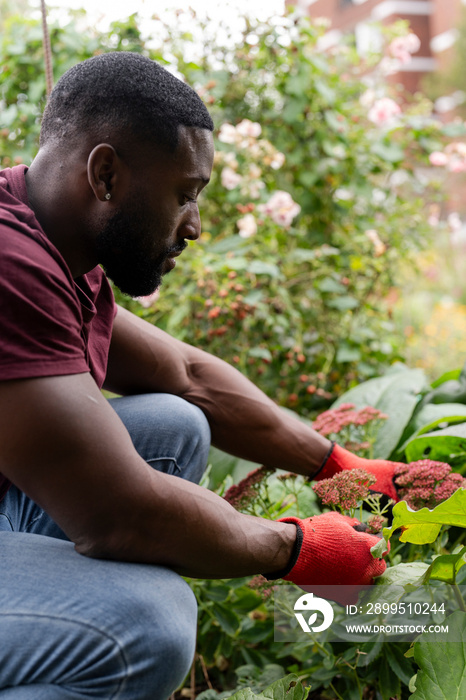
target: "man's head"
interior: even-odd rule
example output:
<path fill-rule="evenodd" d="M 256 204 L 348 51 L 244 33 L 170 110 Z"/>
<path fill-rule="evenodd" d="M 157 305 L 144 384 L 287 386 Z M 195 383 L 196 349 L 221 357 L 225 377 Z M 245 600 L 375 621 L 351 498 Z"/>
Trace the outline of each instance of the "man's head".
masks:
<path fill-rule="evenodd" d="M 103 265 L 108 275 L 121 290 L 133 296 L 149 294 L 159 286 L 162 274 L 174 267 L 174 258 L 186 245 L 186 239 L 197 239 L 201 230 L 196 198 L 209 179 L 213 160 L 212 119 L 195 91 L 156 63 L 138 54 L 119 52 L 99 55 L 75 66 L 61 77 L 51 95 L 43 116 L 40 142 L 42 153 L 53 153 L 54 162 L 59 161 L 65 184 L 60 199 L 76 196 L 79 222 L 78 237 L 98 263 Z M 61 234 L 59 230 L 54 240 L 59 248 Z"/>
<path fill-rule="evenodd" d="M 178 126 L 194 127 L 213 131 L 213 122 L 204 104 L 195 91 L 155 62 L 139 54 L 127 52 L 115 52 L 102 54 L 75 65 L 62 76 L 51 93 L 43 115 L 40 139 L 41 148 L 52 139 L 67 148 L 84 134 L 93 134 L 96 143 L 107 142 L 110 136 L 123 135 L 126 142 L 156 144 L 173 153 L 178 145 Z"/>

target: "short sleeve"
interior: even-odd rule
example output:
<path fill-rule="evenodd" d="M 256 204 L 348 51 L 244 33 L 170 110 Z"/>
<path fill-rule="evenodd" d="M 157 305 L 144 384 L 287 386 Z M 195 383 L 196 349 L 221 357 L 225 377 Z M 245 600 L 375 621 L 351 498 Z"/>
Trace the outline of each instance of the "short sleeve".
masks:
<path fill-rule="evenodd" d="M 7 226 L 3 217 L 0 226 L 0 380 L 89 372 L 85 349 L 85 345 L 81 334 L 82 324 L 81 308 L 68 269 L 37 240 L 26 235 L 16 228 Z"/>

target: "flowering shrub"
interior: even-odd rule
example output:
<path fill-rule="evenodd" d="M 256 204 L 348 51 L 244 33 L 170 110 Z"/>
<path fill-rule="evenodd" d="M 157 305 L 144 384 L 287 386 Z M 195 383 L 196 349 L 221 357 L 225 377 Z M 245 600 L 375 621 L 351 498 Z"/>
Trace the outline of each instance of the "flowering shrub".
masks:
<path fill-rule="evenodd" d="M 228 45 L 217 45 L 211 35 L 207 51 L 185 60 L 187 39 L 182 27 L 197 23 L 196 13 L 181 14 L 158 51 L 176 56 L 177 69 L 194 85 L 210 107 L 217 124 L 217 152 L 212 180 L 200 204 L 204 233 L 199 244 L 178 260 L 176 275 L 168 277 L 156 306 L 140 314 L 172 333 L 231 362 L 281 404 L 306 414 L 324 408 L 335 396 L 359 378 L 371 376 L 400 355 L 388 311 L 401 260 L 409 258 L 432 232 L 419 197 L 426 185 L 417 180 L 418 165 L 427 166 L 430 152 L 443 148 L 443 127 L 432 118 L 431 105 L 422 100 L 405 104 L 382 83 L 381 57 L 403 62 L 416 51 L 417 39 L 400 26 L 388 33 L 382 54 L 361 60 L 347 43 L 323 52 L 320 41 L 326 26 L 292 14 L 274 23 L 247 20 L 242 37 L 230 37 Z M 359 78 L 368 68 L 373 79 L 369 86 Z"/>
<path fill-rule="evenodd" d="M 61 47 L 55 58 L 55 78 L 72 63 L 104 50 L 137 50 L 160 60 L 168 60 L 199 92 L 215 118 L 217 151 L 212 181 L 200 202 L 204 233 L 200 242 L 178 260 L 176 273 L 167 277 L 158 299 L 130 300 L 117 293 L 118 301 L 173 334 L 232 362 L 281 404 L 308 413 L 322 409 L 340 392 L 361 378 L 374 375 L 400 355 L 400 340 L 389 317 L 391 289 L 396 285 L 401 260 L 411 257 L 432 232 L 424 214 L 425 184 L 418 179 L 419 166 L 427 165 L 430 153 L 444 150 L 443 127 L 432 118 L 431 105 L 422 100 L 404 104 L 386 85 L 383 60 L 404 61 L 416 50 L 416 41 L 402 25 L 386 32 L 382 54 L 361 59 L 347 41 L 325 52 L 320 42 L 327 26 L 292 13 L 271 23 L 246 20 L 242 36 L 232 35 L 228 27 L 214 33 L 192 12 L 178 11 L 170 29 L 157 17 L 145 30 L 152 42 L 145 44 L 135 14 L 126 22 L 115 23 L 108 32 L 76 32 L 75 23 L 53 29 L 54 44 Z M 2 37 L 3 63 L 0 156 L 5 167 L 16 157 L 27 163 L 32 159 L 43 75 L 39 24 L 14 21 Z M 192 43 L 196 32 L 202 41 Z"/>
<path fill-rule="evenodd" d="M 440 503 L 448 499 L 458 488 L 466 486 L 466 480 L 460 474 L 452 473 L 450 465 L 426 459 L 398 466 L 396 470 L 395 484 L 397 485 L 399 497 L 406 501 L 410 507 L 417 510 L 424 507 L 431 509 Z"/>

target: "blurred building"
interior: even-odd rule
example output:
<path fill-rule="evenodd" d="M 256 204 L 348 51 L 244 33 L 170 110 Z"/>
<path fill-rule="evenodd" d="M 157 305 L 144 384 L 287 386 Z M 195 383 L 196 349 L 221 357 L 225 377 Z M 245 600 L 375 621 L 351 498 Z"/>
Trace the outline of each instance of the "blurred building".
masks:
<path fill-rule="evenodd" d="M 411 29 L 421 40 L 421 47 L 408 64 L 400 67 L 399 72 L 391 78 L 403 84 L 409 92 L 414 92 L 419 88 L 423 77 L 427 74 L 442 68 L 448 63 L 457 37 L 457 27 L 461 16 L 462 6 L 466 6 L 466 0 L 295 0 L 292 4 L 297 4 L 312 17 L 328 17 L 332 22 L 324 39 L 325 45 L 329 47 L 338 43 L 344 33 L 354 32 L 358 49 L 363 53 L 369 49 L 376 49 L 381 37 L 374 23 L 390 24 L 399 19 L 405 19 L 409 21 Z"/>

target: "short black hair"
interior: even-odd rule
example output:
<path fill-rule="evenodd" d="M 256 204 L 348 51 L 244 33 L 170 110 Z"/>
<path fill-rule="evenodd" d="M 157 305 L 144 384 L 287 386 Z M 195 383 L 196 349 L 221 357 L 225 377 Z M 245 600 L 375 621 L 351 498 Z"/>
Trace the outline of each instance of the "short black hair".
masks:
<path fill-rule="evenodd" d="M 128 52 L 109 52 L 90 58 L 72 67 L 59 80 L 51 93 L 43 115 L 40 139 L 41 146 L 52 140 L 69 146 L 88 133 L 103 140 L 116 132 L 137 143 L 150 142 L 164 147 L 173 152 L 178 145 L 178 126 L 196 127 L 213 131 L 214 125 L 205 105 L 195 91 L 156 62 L 140 54 Z"/>

